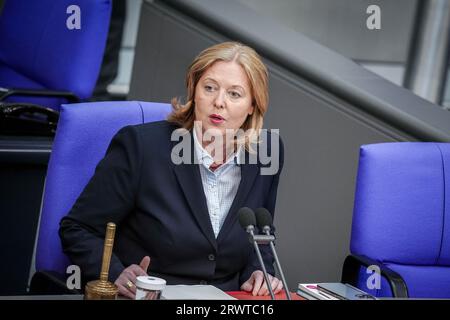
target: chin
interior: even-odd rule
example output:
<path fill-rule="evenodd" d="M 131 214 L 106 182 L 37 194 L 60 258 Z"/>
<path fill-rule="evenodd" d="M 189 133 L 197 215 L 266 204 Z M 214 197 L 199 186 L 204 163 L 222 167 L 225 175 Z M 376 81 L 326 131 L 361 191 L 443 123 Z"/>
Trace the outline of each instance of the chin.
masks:
<path fill-rule="evenodd" d="M 208 132 L 214 136 L 217 135 L 223 135 L 225 134 L 225 130 L 226 129 L 217 127 L 211 126 L 207 126 L 205 127 L 205 131 L 207 130 Z"/>

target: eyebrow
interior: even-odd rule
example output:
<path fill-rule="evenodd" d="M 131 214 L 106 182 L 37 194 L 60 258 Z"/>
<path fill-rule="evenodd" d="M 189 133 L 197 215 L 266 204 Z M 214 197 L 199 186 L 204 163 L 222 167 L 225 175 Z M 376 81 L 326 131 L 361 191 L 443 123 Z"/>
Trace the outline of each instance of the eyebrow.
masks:
<path fill-rule="evenodd" d="M 238 85 L 232 85 L 231 88 L 237 89 L 241 89 L 244 93 L 245 91 L 245 90 L 242 86 Z M 208 77 L 207 77 L 203 80 L 206 81 L 212 81 L 218 84 L 218 83 L 215 79 Z"/>
<path fill-rule="evenodd" d="M 207 77 L 202 81 L 212 81 L 216 83 L 219 83 L 217 81 L 212 78 L 208 77 Z"/>
<path fill-rule="evenodd" d="M 240 89 L 245 92 L 245 90 L 242 86 L 238 85 L 234 85 L 230 88 Z"/>

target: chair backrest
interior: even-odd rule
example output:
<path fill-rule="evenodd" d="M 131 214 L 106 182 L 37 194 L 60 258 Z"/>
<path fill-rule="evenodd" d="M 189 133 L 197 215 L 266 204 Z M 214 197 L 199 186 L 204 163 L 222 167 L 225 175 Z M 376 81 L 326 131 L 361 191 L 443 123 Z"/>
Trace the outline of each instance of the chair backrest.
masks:
<path fill-rule="evenodd" d="M 361 147 L 356 189 L 351 240 L 351 253 L 365 256 L 383 263 L 402 276 L 406 283 L 411 297 L 450 297 L 450 143 L 400 142 L 366 145 Z M 387 282 L 383 281 L 381 290 L 375 293 L 380 296 L 391 296 Z"/>
<path fill-rule="evenodd" d="M 113 102 L 103 102 L 63 105 L 48 167 L 40 219 L 36 253 L 36 271 L 43 270 L 49 270 L 64 273 L 69 263 L 68 258 L 63 254 L 58 234 L 59 224 L 62 217 L 67 214 L 93 174 L 97 163 L 102 159 L 111 140 L 115 133 L 124 126 L 151 122 L 165 119 L 172 108 L 169 104 L 129 101 L 117 101 Z"/>
<path fill-rule="evenodd" d="M 110 0 L 41 0 L 37 1 L 21 0 L 7 0 L 4 5 L 0 21 L 0 87 L 22 87 L 34 89 L 48 89 L 74 92 L 80 99 L 85 99 L 91 96 L 94 89 L 101 65 L 108 32 L 112 5 Z"/>

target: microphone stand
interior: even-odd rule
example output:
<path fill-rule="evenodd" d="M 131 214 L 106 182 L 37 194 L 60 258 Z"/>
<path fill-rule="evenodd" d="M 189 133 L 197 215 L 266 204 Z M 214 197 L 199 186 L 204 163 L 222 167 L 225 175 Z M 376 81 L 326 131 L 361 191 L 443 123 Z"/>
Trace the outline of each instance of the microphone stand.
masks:
<path fill-rule="evenodd" d="M 269 241 L 270 247 L 275 259 L 276 265 L 281 277 L 281 278 L 284 288 L 286 294 L 286 298 L 291 301 L 291 296 L 284 275 L 282 268 L 277 255 L 275 247 L 273 243 L 275 237 L 270 234 L 270 227 L 266 225 L 263 229 L 263 231 L 266 235 L 272 237 Z"/>
<path fill-rule="evenodd" d="M 259 261 L 261 265 L 265 280 L 268 289 L 270 293 L 272 301 L 273 300 L 275 300 L 275 296 L 271 286 L 271 284 L 269 281 L 268 273 L 267 273 L 265 265 L 261 255 L 257 240 L 255 239 L 260 237 L 262 236 L 255 236 L 254 231 L 254 226 L 250 224 L 247 228 L 247 232 L 249 233 L 249 239 L 253 244 Z"/>

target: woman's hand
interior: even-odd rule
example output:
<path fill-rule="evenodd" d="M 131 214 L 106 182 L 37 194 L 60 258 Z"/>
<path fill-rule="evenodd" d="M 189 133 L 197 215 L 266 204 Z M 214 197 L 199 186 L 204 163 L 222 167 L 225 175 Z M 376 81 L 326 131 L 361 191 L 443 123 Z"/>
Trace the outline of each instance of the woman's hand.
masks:
<path fill-rule="evenodd" d="M 269 291 L 267 285 L 265 281 L 263 272 L 260 270 L 255 270 L 252 274 L 248 280 L 244 282 L 241 286 L 241 290 L 249 292 L 251 291 L 253 296 L 260 295 L 258 296 L 265 295 L 269 295 Z M 271 283 L 271 287 L 274 293 L 275 294 L 279 293 L 283 287 L 282 281 L 275 277 L 268 274 L 269 282 Z"/>
<path fill-rule="evenodd" d="M 149 266 L 150 262 L 150 256 L 145 256 L 141 261 L 139 265 L 134 264 L 124 269 L 114 283 L 116 284 L 119 290 L 119 294 L 127 297 L 131 299 L 135 299 L 136 289 L 135 283 L 137 276 L 147 276 L 147 270 Z"/>

